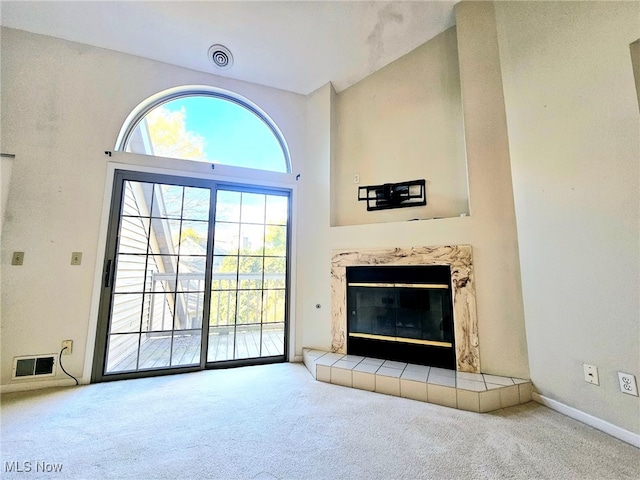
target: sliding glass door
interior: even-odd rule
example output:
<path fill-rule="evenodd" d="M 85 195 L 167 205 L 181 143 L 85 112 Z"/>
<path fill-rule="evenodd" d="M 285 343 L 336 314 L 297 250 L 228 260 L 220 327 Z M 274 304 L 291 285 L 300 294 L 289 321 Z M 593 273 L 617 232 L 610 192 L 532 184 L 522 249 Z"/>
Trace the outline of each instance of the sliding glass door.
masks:
<path fill-rule="evenodd" d="M 118 171 L 116 175 L 105 266 L 94 365 L 93 381 L 147 375 L 153 373 L 285 360 L 286 352 L 289 192 L 234 185 L 219 185 L 212 181 Z"/>
<path fill-rule="evenodd" d="M 209 340 L 207 360 L 211 362 L 249 358 L 283 356 L 285 351 L 288 196 L 223 189 L 217 191 L 212 283 L 211 288 L 211 309 L 209 319 Z"/>

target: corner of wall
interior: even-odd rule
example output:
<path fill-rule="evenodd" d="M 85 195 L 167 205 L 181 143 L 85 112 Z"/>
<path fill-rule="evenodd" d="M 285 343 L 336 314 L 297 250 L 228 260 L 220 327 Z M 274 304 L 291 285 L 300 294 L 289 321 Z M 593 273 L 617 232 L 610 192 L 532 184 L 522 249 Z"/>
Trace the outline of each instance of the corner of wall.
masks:
<path fill-rule="evenodd" d="M 637 97 L 639 109 L 640 111 L 640 39 L 639 39 L 630 44 L 630 50 L 632 66 L 635 82 L 635 86 Z"/>
<path fill-rule="evenodd" d="M 492 373 L 509 355 L 517 359 L 517 368 L 509 374 L 523 378 L 529 378 L 529 370 L 520 269 L 518 238 L 511 172 L 509 141 L 495 13 L 493 2 L 462 2 L 456 5 L 456 16 L 464 126 L 469 182 L 471 219 L 479 223 L 473 243 L 478 270 L 478 311 L 482 365 L 483 372 Z M 511 352 L 505 355 L 504 348 L 508 348 Z"/>
<path fill-rule="evenodd" d="M 296 348 L 296 354 L 301 353 L 303 347 L 329 348 L 330 342 L 330 332 L 327 326 L 330 319 L 330 271 L 329 267 L 330 255 L 328 236 L 330 225 L 330 169 L 332 152 L 331 139 L 333 129 L 332 122 L 332 107 L 336 92 L 330 82 L 307 95 L 306 148 L 306 152 L 299 185 L 298 219 L 297 282 L 296 324 L 299 328 L 298 344 Z"/>
<path fill-rule="evenodd" d="M 330 206 L 330 226 L 332 227 L 336 225 L 337 208 L 336 201 L 336 195 L 334 195 L 332 191 L 335 184 L 335 163 L 337 159 L 337 145 L 339 132 L 337 111 L 336 110 L 337 94 L 332 84 L 330 84 L 330 165 Z"/>

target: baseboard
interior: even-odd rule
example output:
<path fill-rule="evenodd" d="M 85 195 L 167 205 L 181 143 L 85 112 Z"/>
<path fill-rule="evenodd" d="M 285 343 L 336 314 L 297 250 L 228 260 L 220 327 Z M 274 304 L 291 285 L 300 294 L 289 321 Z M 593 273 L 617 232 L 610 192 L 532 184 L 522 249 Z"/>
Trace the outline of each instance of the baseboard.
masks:
<path fill-rule="evenodd" d="M 16 382 L 10 384 L 0 385 L 0 394 L 8 393 L 26 391 L 48 388 L 75 386 L 75 381 L 71 379 L 55 379 L 53 380 L 47 380 L 31 382 L 26 382 L 22 383 Z M 81 379 L 78 380 L 82 383 Z"/>
<path fill-rule="evenodd" d="M 640 449 L 640 435 L 634 433 L 591 415 L 557 401 L 534 392 L 532 394 L 533 400 L 569 417 L 588 425 L 634 446 Z"/>

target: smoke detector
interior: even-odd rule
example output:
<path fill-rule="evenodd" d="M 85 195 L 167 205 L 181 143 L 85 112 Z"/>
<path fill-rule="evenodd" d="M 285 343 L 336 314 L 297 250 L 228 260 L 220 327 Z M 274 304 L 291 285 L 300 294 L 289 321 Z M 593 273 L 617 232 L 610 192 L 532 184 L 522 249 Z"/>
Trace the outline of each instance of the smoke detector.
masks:
<path fill-rule="evenodd" d="M 224 46 L 219 44 L 215 44 L 210 47 L 208 51 L 208 58 L 213 64 L 216 68 L 225 70 L 230 68 L 233 64 L 233 57 L 229 49 Z"/>

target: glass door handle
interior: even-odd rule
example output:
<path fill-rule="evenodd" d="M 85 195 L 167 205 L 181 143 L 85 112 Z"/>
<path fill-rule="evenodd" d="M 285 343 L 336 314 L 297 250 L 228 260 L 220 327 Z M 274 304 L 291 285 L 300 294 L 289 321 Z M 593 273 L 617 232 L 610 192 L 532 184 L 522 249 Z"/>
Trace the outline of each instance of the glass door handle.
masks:
<path fill-rule="evenodd" d="M 111 281 L 112 265 L 113 261 L 111 259 L 107 261 L 107 265 L 105 270 L 104 279 L 104 287 L 106 288 L 110 287 Z"/>

